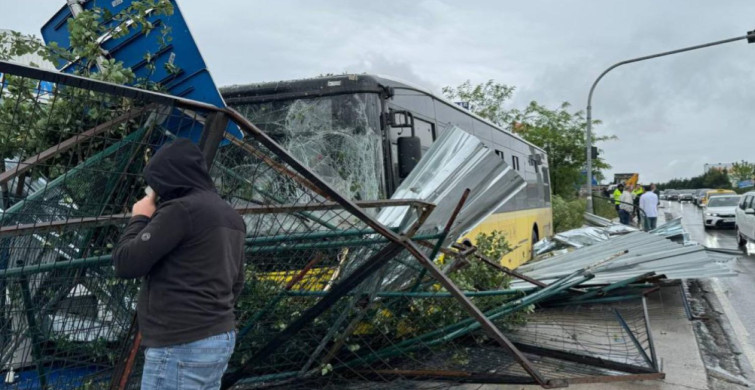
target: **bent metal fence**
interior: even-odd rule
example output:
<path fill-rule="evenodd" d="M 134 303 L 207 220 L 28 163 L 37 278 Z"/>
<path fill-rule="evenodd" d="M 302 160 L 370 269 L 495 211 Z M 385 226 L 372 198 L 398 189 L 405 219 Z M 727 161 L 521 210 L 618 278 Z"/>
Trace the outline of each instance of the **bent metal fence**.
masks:
<path fill-rule="evenodd" d="M 588 270 L 580 270 L 548 285 L 534 283 L 530 290 L 506 290 L 504 277 L 498 289 L 462 292 L 449 278 L 456 267 L 440 268 L 436 256 L 447 231 L 416 233 L 435 206 L 417 201 L 372 201 L 353 203 L 339 194 L 238 113 L 197 102 L 0 61 L 0 150 L 4 157 L 0 172 L 2 209 L 0 229 L 0 371 L 5 379 L 0 389 L 45 389 L 138 388 L 142 364 L 138 330 L 135 324 L 135 298 L 140 282 L 114 278 L 110 255 L 132 203 L 143 195 L 142 169 L 157 148 L 177 137 L 191 137 L 204 152 L 219 194 L 242 214 L 247 225 L 246 285 L 237 305 L 238 342 L 223 383 L 223 388 L 285 387 L 398 387 L 402 382 L 423 380 L 448 386 L 463 382 L 528 383 L 549 387 L 565 386 L 571 381 L 652 378 L 662 377 L 657 368 L 625 353 L 621 364 L 609 364 L 612 357 L 589 357 L 590 350 L 559 355 L 556 344 L 537 347 L 525 337 L 546 329 L 532 321 L 527 328 L 521 314 L 544 300 L 565 294 L 592 277 Z M 409 224 L 381 225 L 372 217 L 381 209 L 410 206 Z M 566 332 L 552 332 L 549 340 L 572 337 Z M 228 129 L 240 129 L 244 138 L 232 137 Z M 443 248 L 447 260 L 458 255 Z M 518 335 L 517 345 L 506 334 Z"/>

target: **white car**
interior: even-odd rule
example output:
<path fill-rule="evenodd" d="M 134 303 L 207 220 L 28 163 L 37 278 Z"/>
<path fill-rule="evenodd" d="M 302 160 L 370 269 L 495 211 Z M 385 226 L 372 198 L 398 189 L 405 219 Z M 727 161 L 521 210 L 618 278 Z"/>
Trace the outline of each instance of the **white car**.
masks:
<path fill-rule="evenodd" d="M 736 215 L 737 239 L 739 246 L 745 246 L 748 241 L 755 241 L 755 208 L 755 191 L 751 192 L 747 192 L 742 196 L 738 206 L 735 211 Z"/>
<path fill-rule="evenodd" d="M 735 210 L 738 208 L 740 201 L 740 195 L 727 195 L 725 196 L 718 196 L 710 198 L 709 202 L 703 210 L 703 217 L 702 219 L 705 230 L 712 227 L 734 227 L 736 223 L 736 214 Z"/>

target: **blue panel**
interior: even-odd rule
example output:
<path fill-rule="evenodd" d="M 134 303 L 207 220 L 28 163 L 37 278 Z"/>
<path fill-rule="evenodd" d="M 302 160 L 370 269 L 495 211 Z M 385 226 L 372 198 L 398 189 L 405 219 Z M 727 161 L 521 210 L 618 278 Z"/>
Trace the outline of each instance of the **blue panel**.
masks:
<path fill-rule="evenodd" d="M 41 81 L 39 85 L 39 93 L 41 97 L 48 97 L 52 98 L 54 90 L 54 84 L 50 82 L 45 81 Z"/>
<path fill-rule="evenodd" d="M 133 70 L 138 78 L 147 78 L 151 81 L 159 83 L 172 95 L 203 102 L 220 107 L 226 106 L 212 78 L 175 0 L 170 0 L 175 9 L 173 15 L 152 15 L 147 19 L 156 27 L 147 36 L 134 29 L 121 38 L 105 40 L 101 46 L 108 51 L 110 57 L 122 62 Z M 61 47 L 68 49 L 71 46 L 66 21 L 72 16 L 68 6 L 63 6 L 42 28 L 41 32 L 46 43 L 56 42 Z M 83 4 L 84 9 L 91 9 L 96 6 L 116 14 L 130 5 L 132 0 L 117 0 L 103 1 L 91 0 Z M 189 129 L 176 129 L 168 127 L 180 136 L 189 137 L 197 142 L 200 132 L 193 127 Z M 171 42 L 167 42 L 167 46 L 161 48 L 159 39 L 163 25 L 170 27 Z M 149 52 L 153 58 L 155 69 L 151 75 L 144 57 Z M 227 131 L 241 139 L 242 133 L 232 122 L 228 127 Z M 175 74 L 170 74 L 165 68 L 165 63 L 171 63 L 181 69 Z M 56 64 L 60 70 L 67 64 Z M 68 67 L 64 71 L 71 72 L 74 67 Z"/>

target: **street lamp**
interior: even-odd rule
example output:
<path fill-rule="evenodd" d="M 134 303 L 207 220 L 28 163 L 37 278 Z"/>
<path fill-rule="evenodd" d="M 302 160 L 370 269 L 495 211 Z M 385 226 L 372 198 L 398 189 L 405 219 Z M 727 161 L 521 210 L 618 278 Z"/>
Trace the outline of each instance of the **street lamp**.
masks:
<path fill-rule="evenodd" d="M 591 113 L 592 107 L 591 103 L 594 90 L 600 80 L 610 71 L 622 65 L 689 51 L 710 47 L 741 40 L 747 39 L 748 43 L 755 43 L 755 30 L 746 32 L 748 35 L 717 41 L 683 48 L 631 59 L 619 62 L 611 66 L 602 72 L 593 83 L 589 92 L 587 106 L 586 152 L 587 162 L 586 172 L 587 178 L 587 200 L 586 204 L 588 212 L 594 213 L 592 194 L 592 136 L 591 132 L 592 126 Z"/>

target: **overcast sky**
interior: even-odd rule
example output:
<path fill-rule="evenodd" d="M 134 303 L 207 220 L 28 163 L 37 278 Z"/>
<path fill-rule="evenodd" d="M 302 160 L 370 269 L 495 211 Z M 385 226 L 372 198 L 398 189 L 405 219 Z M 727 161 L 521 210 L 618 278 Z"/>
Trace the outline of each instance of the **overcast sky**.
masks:
<path fill-rule="evenodd" d="M 439 92 L 444 85 L 455 86 L 468 79 L 476 84 L 491 79 L 517 87 L 512 104 L 523 108 L 531 99 L 552 107 L 568 100 L 575 110 L 584 109 L 590 84 L 608 66 L 624 59 L 742 35 L 755 27 L 755 1 L 650 0 L 616 1 L 597 0 L 443 1 L 329 1 L 179 0 L 181 8 L 217 84 L 222 85 L 310 77 L 325 73 L 364 72 L 391 75 Z M 755 159 L 755 46 L 744 41 L 621 67 L 606 75 L 593 97 L 593 116 L 604 123 L 595 130 L 602 135 L 616 135 L 619 139 L 600 145 L 614 172 L 640 172 L 641 182 L 700 175 L 704 164 Z M 0 0 L 0 27 L 39 35 L 39 29 L 65 0 Z"/>

